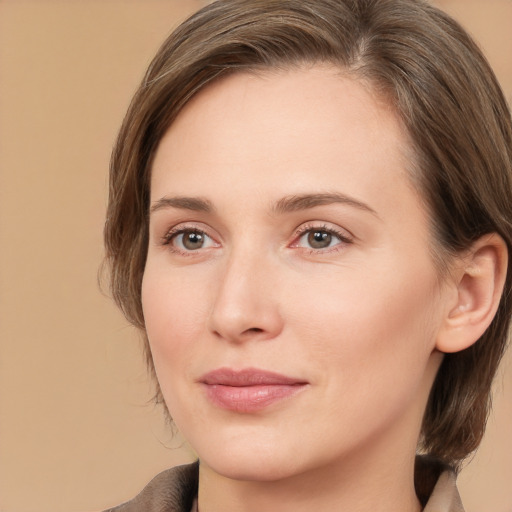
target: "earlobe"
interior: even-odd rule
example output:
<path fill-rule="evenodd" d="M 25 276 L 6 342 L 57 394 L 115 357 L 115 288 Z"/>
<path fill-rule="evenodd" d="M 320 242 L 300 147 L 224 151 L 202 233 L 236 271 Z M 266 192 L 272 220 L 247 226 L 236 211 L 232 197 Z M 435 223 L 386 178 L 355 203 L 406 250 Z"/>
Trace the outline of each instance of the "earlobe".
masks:
<path fill-rule="evenodd" d="M 481 337 L 492 321 L 496 313 L 502 294 L 506 278 L 508 255 L 507 247 L 503 239 L 498 234 L 485 235 L 472 244 L 471 248 L 460 258 L 455 282 L 456 290 L 455 301 L 450 304 L 436 343 L 436 347 L 439 351 L 447 353 L 457 352 L 469 347 Z"/>

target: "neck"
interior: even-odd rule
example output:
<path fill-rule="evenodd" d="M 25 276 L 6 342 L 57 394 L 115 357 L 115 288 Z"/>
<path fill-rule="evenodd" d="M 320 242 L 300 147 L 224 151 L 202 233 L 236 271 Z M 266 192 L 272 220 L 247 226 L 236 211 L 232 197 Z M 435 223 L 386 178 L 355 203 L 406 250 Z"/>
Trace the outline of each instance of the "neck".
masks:
<path fill-rule="evenodd" d="M 345 460 L 339 464 L 326 466 L 287 478 L 270 481 L 247 481 L 228 478 L 218 474 L 205 464 L 201 462 L 199 478 L 199 512 L 260 512 L 264 510 L 268 512 L 309 512 L 313 510 L 349 510 L 353 512 L 420 512 L 421 508 L 414 489 L 414 457 L 399 457 L 395 455 L 382 460 L 378 458 L 355 461 Z"/>

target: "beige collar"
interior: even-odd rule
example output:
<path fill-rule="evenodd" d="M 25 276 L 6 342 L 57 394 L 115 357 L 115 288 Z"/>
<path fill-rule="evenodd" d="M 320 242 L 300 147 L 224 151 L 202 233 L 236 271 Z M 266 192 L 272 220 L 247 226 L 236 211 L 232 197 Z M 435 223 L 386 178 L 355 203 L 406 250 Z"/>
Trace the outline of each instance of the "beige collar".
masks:
<path fill-rule="evenodd" d="M 456 486 L 456 477 L 454 471 L 447 470 L 441 473 L 429 499 L 424 509 L 424 512 L 465 512 Z"/>

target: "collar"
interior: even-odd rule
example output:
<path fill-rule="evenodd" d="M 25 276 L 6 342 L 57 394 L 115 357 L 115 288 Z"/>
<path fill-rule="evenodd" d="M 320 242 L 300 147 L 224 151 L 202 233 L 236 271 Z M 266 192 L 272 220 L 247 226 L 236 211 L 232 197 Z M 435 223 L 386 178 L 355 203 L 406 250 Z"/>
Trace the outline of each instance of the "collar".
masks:
<path fill-rule="evenodd" d="M 423 512 L 465 512 L 456 486 L 456 476 L 453 470 L 445 470 L 440 475 L 429 499 L 425 507 Z"/>

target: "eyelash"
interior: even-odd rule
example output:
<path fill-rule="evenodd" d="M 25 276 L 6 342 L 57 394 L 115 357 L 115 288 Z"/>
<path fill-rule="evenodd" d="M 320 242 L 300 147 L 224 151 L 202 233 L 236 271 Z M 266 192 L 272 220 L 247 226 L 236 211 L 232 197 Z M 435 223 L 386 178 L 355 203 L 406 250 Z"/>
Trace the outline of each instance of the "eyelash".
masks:
<path fill-rule="evenodd" d="M 340 250 L 340 246 L 353 243 L 353 238 L 345 232 L 326 225 L 304 224 L 294 234 L 294 241 L 288 246 L 299 248 L 305 250 L 310 254 L 314 254 L 336 252 Z M 208 235 L 205 230 L 193 225 L 188 226 L 178 227 L 169 230 L 161 239 L 161 245 L 168 246 L 171 252 L 184 256 L 195 256 L 202 248 L 194 250 L 182 250 L 171 243 L 180 235 L 188 233 L 197 233 L 206 237 L 216 243 L 213 237 Z M 310 247 L 303 247 L 299 246 L 300 240 L 307 234 L 313 232 L 321 232 L 326 233 L 337 238 L 340 242 L 331 247 L 321 248 L 317 249 Z"/>
<path fill-rule="evenodd" d="M 161 239 L 161 245 L 168 247 L 171 252 L 178 254 L 181 256 L 194 256 L 199 252 L 201 248 L 194 250 L 183 250 L 175 246 L 172 242 L 180 235 L 188 233 L 196 233 L 204 236 L 216 243 L 214 239 L 205 232 L 205 230 L 193 225 L 187 225 L 189 226 L 178 227 L 170 229 Z"/>
<path fill-rule="evenodd" d="M 293 247 L 299 247 L 298 243 L 304 235 L 313 232 L 321 232 L 326 233 L 335 237 L 340 241 L 336 244 L 334 246 L 320 249 L 301 247 L 310 254 L 314 254 L 336 252 L 341 250 L 341 246 L 353 243 L 353 237 L 345 231 L 339 230 L 333 227 L 329 227 L 326 225 L 304 224 L 296 232 L 294 236 L 294 242 L 290 245 Z"/>

